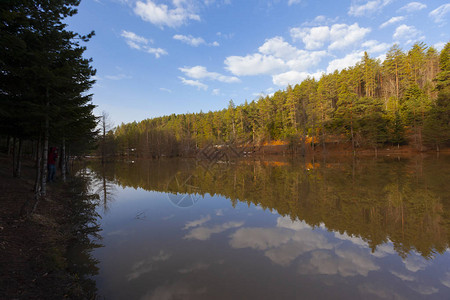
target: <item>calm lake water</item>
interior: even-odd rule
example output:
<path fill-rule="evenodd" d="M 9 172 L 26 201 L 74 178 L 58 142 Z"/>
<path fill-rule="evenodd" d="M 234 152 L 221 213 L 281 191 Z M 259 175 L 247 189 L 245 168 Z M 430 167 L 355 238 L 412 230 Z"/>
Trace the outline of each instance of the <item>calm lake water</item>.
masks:
<path fill-rule="evenodd" d="M 229 163 L 176 159 L 114 163 L 103 166 L 94 162 L 88 163 L 89 173 L 93 180 L 93 190 L 100 194 L 99 212 L 103 247 L 96 249 L 92 254 L 98 261 L 99 273 L 95 278 L 99 295 L 107 299 L 431 299 L 450 299 L 450 156 L 428 157 L 417 156 L 410 158 L 348 158 L 292 161 L 288 159 L 240 161 Z"/>

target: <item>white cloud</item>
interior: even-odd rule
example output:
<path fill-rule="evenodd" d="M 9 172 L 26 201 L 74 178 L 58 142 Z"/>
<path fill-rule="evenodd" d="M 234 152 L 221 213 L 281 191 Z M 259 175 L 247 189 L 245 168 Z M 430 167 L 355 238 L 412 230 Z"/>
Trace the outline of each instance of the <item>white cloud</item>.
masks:
<path fill-rule="evenodd" d="M 167 51 L 161 48 L 154 48 L 147 45 L 149 42 L 152 43 L 154 42 L 132 32 L 124 30 L 122 30 L 121 36 L 125 39 L 126 43 L 132 48 L 134 49 L 143 51 L 152 54 L 154 54 L 156 58 L 158 58 L 162 55 L 168 55 Z"/>
<path fill-rule="evenodd" d="M 251 94 L 257 99 L 268 96 L 271 97 L 274 95 L 274 88 L 269 88 L 264 91 L 263 91 L 256 93 Z M 263 208 L 257 207 L 257 209 L 261 209 Z"/>
<path fill-rule="evenodd" d="M 220 44 L 216 41 L 215 41 L 211 43 L 206 43 L 206 42 L 203 38 L 199 37 L 194 37 L 191 35 L 185 36 L 187 35 L 180 35 L 178 34 L 173 36 L 173 39 L 178 40 L 192 46 L 197 47 L 200 45 L 204 44 L 205 45 L 216 47 L 220 46 Z"/>
<path fill-rule="evenodd" d="M 403 16 L 395 16 L 397 17 L 392 17 L 392 18 L 385 22 L 380 25 L 380 28 L 384 28 L 390 25 L 404 20 L 406 18 Z"/>
<path fill-rule="evenodd" d="M 195 67 L 187 68 L 189 67 L 179 68 L 180 72 L 181 71 L 189 77 L 196 79 L 207 79 L 214 80 L 226 83 L 231 83 L 240 82 L 239 78 L 232 76 L 227 76 L 214 72 L 209 72 L 205 67 L 201 66 L 193 66 Z"/>
<path fill-rule="evenodd" d="M 429 16 L 437 23 L 444 23 L 446 15 L 450 12 L 450 3 L 448 3 L 440 6 L 434 10 L 429 13 Z"/>
<path fill-rule="evenodd" d="M 393 35 L 393 39 L 398 40 L 410 40 L 416 38 L 420 33 L 414 26 L 410 26 L 403 24 L 399 26 L 398 26 L 395 31 Z"/>
<path fill-rule="evenodd" d="M 244 57 L 240 56 L 228 56 L 225 60 L 226 69 L 238 76 L 268 74 L 272 74 L 276 72 L 281 71 L 286 68 L 284 60 L 271 56 L 264 55 L 257 53 L 256 54 L 248 55 Z"/>
<path fill-rule="evenodd" d="M 322 76 L 323 72 L 319 72 L 312 74 L 307 72 L 289 71 L 287 72 L 275 75 L 274 74 L 272 78 L 275 85 L 283 86 L 292 85 L 298 84 L 309 77 L 318 79 Z"/>
<path fill-rule="evenodd" d="M 106 75 L 105 78 L 111 80 L 118 80 L 127 79 L 131 79 L 131 76 L 130 76 L 123 74 L 120 74 L 116 75 Z"/>
<path fill-rule="evenodd" d="M 326 51 L 310 51 L 300 50 L 294 47 L 288 43 L 284 41 L 282 37 L 275 37 L 267 40 L 259 49 L 260 53 L 282 59 L 288 67 L 292 70 L 302 71 L 306 70 L 311 67 L 316 65 L 320 62 L 323 57 L 327 55 Z"/>
<path fill-rule="evenodd" d="M 164 92 L 172 93 L 172 90 L 165 88 L 160 88 L 161 91 L 166 91 Z M 165 220 L 169 219 L 167 218 L 167 217 L 163 219 Z M 173 216 L 174 215 L 170 216 L 172 219 Z"/>
<path fill-rule="evenodd" d="M 211 218 L 210 215 L 205 216 L 207 217 L 203 217 L 197 220 L 191 221 L 187 223 L 186 224 L 183 229 L 185 230 L 190 228 L 192 227 L 196 227 L 201 225 L 207 222 L 212 219 Z"/>
<path fill-rule="evenodd" d="M 440 42 L 433 45 L 433 46 L 437 51 L 441 51 L 444 47 L 446 43 L 442 42 Z"/>
<path fill-rule="evenodd" d="M 217 96 L 218 95 L 220 94 L 220 89 L 213 89 L 212 94 L 213 95 Z M 219 211 L 216 215 L 220 216 L 222 214 L 219 214 Z"/>
<path fill-rule="evenodd" d="M 184 238 L 185 239 L 190 239 L 205 240 L 209 239 L 212 234 L 215 234 L 223 232 L 229 229 L 234 228 L 240 227 L 245 223 L 243 222 L 228 222 L 221 225 L 217 225 L 212 227 L 198 227 L 191 230 Z"/>
<path fill-rule="evenodd" d="M 182 41 L 183 42 L 189 45 L 196 47 L 202 44 L 206 44 L 205 40 L 203 38 L 199 37 L 196 38 L 190 35 L 189 36 L 181 35 L 175 35 L 172 37 L 176 40 Z"/>
<path fill-rule="evenodd" d="M 147 2 L 145 3 L 141 1 L 136 2 L 134 12 L 144 20 L 149 22 L 155 25 L 162 27 L 166 26 L 174 28 L 186 24 L 188 20 L 193 20 L 200 21 L 200 16 L 195 13 L 193 7 L 189 5 L 185 1 L 173 0 L 173 8 L 169 8 L 168 5 L 162 4 L 158 5 L 151 0 L 147 0 Z"/>
<path fill-rule="evenodd" d="M 335 23 L 338 21 L 339 17 L 334 18 L 330 18 L 323 15 L 319 15 L 315 17 L 313 21 L 307 21 L 303 23 L 302 22 L 302 26 L 314 26 L 330 24 Z"/>
<path fill-rule="evenodd" d="M 256 53 L 245 56 L 231 56 L 226 58 L 225 63 L 227 69 L 236 75 L 256 75 L 267 74 L 275 76 L 278 75 L 276 81 L 280 83 L 289 77 L 291 78 L 295 75 L 297 79 L 300 73 L 305 73 L 310 68 L 319 64 L 323 57 L 329 54 L 325 51 L 309 51 L 301 50 L 289 44 L 281 37 L 276 37 L 266 40 L 264 44 L 258 48 L 259 53 Z"/>
<path fill-rule="evenodd" d="M 154 54 L 156 58 L 158 58 L 162 55 L 166 55 L 168 54 L 165 50 L 161 48 L 157 48 L 147 47 L 145 50 L 147 53 Z"/>
<path fill-rule="evenodd" d="M 372 54 L 376 53 L 385 52 L 391 47 L 391 44 L 383 43 L 381 43 L 375 40 L 371 40 L 364 42 L 362 45 L 362 47 L 366 49 L 368 53 Z"/>
<path fill-rule="evenodd" d="M 121 36 L 125 38 L 127 42 L 131 42 L 138 47 L 141 47 L 138 45 L 143 44 L 147 44 L 149 40 L 136 34 L 132 32 L 124 30 L 122 30 Z"/>
<path fill-rule="evenodd" d="M 288 3 L 289 6 L 294 4 L 298 4 L 301 3 L 301 0 L 289 0 Z"/>
<path fill-rule="evenodd" d="M 359 27 L 358 22 L 351 25 L 343 24 L 335 24 L 330 27 L 328 26 L 321 26 L 309 28 L 292 28 L 290 31 L 291 36 L 295 42 L 295 40 L 302 40 L 306 49 L 311 50 L 318 49 L 324 47 L 326 43 L 331 43 L 328 47 L 329 50 L 333 50 L 342 49 L 356 43 L 364 38 L 371 30 L 370 28 Z"/>
<path fill-rule="evenodd" d="M 182 77 L 179 77 L 183 84 L 193 86 L 198 88 L 199 89 L 207 90 L 208 88 L 209 87 L 205 84 L 201 83 L 201 82 L 196 80 L 192 80 L 186 79 Z"/>
<path fill-rule="evenodd" d="M 410 13 L 424 9 L 427 7 L 425 4 L 418 2 L 411 2 L 406 5 L 400 8 L 399 11 L 405 11 L 409 13 Z"/>
<path fill-rule="evenodd" d="M 284 41 L 283 37 L 275 37 L 265 41 L 263 45 L 258 48 L 259 52 L 266 55 L 273 55 L 274 57 L 281 58 L 287 60 L 296 58 L 297 54 L 299 50 L 288 43 Z"/>
<path fill-rule="evenodd" d="M 332 73 L 336 70 L 340 70 L 339 71 L 348 67 L 353 66 L 358 62 L 360 61 L 364 53 L 359 51 L 355 52 L 354 52 L 347 55 L 343 58 L 332 60 L 329 64 L 327 68 L 327 73 Z"/>
<path fill-rule="evenodd" d="M 357 3 L 352 4 L 348 12 L 349 15 L 358 17 L 367 16 L 372 14 L 376 12 L 380 12 L 382 8 L 389 4 L 392 0 L 374 0 L 372 1 L 368 1 L 367 3 L 363 4 L 355 4 Z"/>

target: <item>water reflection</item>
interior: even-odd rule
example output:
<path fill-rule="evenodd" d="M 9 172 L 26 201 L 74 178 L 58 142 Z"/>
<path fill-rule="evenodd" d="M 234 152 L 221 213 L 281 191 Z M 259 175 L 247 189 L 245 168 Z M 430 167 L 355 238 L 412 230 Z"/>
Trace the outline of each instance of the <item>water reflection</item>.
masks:
<path fill-rule="evenodd" d="M 102 226 L 105 230 L 105 248 L 96 252 L 101 264 L 98 282 L 101 293 L 112 299 L 127 295 L 142 299 L 215 298 L 223 299 L 257 297 L 262 299 L 285 298 L 361 298 L 388 298 L 411 299 L 427 297 L 439 299 L 450 293 L 450 256 L 448 251 L 450 227 L 450 189 L 450 157 L 424 159 L 416 157 L 411 159 L 383 158 L 366 160 L 346 158 L 330 161 L 242 161 L 209 165 L 193 160 L 139 161 L 135 163 L 119 163 L 107 166 L 108 172 L 93 162 L 89 167 L 112 186 L 116 186 L 116 201 L 110 205 L 111 210 L 103 214 Z M 190 198 L 197 200 L 189 205 L 176 205 L 173 200 Z"/>

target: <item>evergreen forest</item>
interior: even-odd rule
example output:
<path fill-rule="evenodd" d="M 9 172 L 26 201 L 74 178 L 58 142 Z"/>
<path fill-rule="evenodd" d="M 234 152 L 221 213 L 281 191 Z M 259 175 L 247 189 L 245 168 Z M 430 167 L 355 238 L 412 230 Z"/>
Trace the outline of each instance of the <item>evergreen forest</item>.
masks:
<path fill-rule="evenodd" d="M 304 144 L 325 150 L 328 144 L 344 143 L 354 151 L 359 148 L 376 149 L 385 146 L 407 145 L 421 151 L 441 148 L 449 145 L 450 139 L 450 42 L 439 52 L 423 43 L 416 43 L 406 53 L 395 44 L 389 50 L 384 61 L 372 58 L 365 52 L 360 62 L 354 66 L 322 76 L 319 80 L 308 78 L 300 83 L 256 100 L 239 105 L 230 100 L 228 107 L 218 111 L 176 114 L 120 125 L 103 136 L 102 143 L 107 155 L 135 155 L 141 157 L 180 156 L 188 155 L 209 144 L 222 145 L 226 144 L 242 145 L 249 142 L 255 145 L 283 144 L 304 153 Z"/>
<path fill-rule="evenodd" d="M 27 156 L 36 162 L 35 193 L 36 204 L 40 196 L 45 196 L 46 192 L 48 150 L 53 146 L 60 148 L 59 159 L 63 177 L 65 181 L 68 157 L 90 148 L 95 144 L 97 120 L 93 113 L 92 97 L 88 92 L 94 83 L 93 77 L 96 71 L 91 65 L 92 60 L 83 56 L 86 49 L 84 45 L 94 34 L 94 32 L 83 35 L 68 30 L 64 20 L 76 14 L 80 0 L 45 1 L 31 0 L 6 0 L 0 2 L 0 128 L 2 147 L 11 159 L 13 166 L 13 175 L 18 178 L 21 174 L 22 157 Z"/>

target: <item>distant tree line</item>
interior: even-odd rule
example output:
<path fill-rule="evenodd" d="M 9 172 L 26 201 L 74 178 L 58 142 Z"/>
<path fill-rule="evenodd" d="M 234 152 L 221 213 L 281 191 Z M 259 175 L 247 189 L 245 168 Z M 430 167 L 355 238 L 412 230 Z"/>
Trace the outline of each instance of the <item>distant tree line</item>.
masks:
<path fill-rule="evenodd" d="M 50 0 L 46 1 L 30 0 L 5 0 L 0 3 L 0 135 L 3 150 L 13 157 L 14 176 L 20 176 L 21 159 L 25 153 L 36 160 L 36 176 L 35 189 L 36 197 L 46 195 L 47 163 L 49 146 L 60 147 L 60 158 L 63 177 L 65 175 L 69 153 L 74 154 L 92 145 L 97 121 L 92 111 L 94 106 L 91 102 L 91 95 L 87 93 L 95 81 L 91 78 L 95 73 L 90 60 L 82 57 L 86 48 L 80 44 L 89 40 L 94 33 L 83 35 L 67 30 L 67 25 L 63 22 L 65 18 L 76 14 L 80 0 Z"/>
<path fill-rule="evenodd" d="M 171 115 L 120 125 L 114 131 L 110 131 L 106 142 L 111 154 L 130 155 L 149 157 L 187 155 L 210 143 L 239 143 L 251 141 L 256 144 L 269 143 L 275 141 L 283 141 L 304 152 L 305 142 L 312 142 L 312 146 L 326 148 L 327 142 L 345 142 L 351 145 L 353 150 L 359 147 L 369 147 L 374 149 L 386 145 L 398 145 L 409 144 L 421 151 L 427 146 L 438 150 L 450 143 L 450 43 L 447 43 L 440 53 L 433 47 L 428 47 L 423 43 L 415 43 L 408 52 L 404 52 L 396 45 L 392 46 L 383 62 L 372 58 L 366 53 L 355 66 L 324 75 L 318 80 L 309 78 L 298 84 L 276 92 L 271 96 L 262 97 L 258 100 L 236 106 L 231 99 L 227 108 L 216 111 Z"/>

